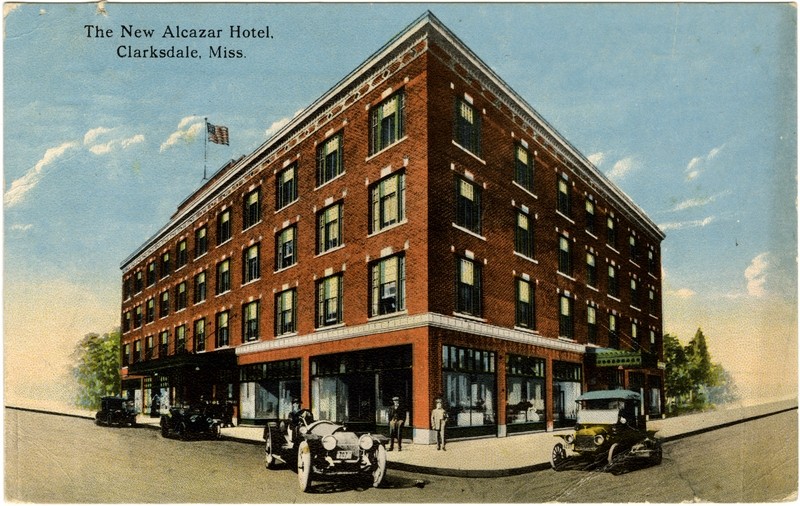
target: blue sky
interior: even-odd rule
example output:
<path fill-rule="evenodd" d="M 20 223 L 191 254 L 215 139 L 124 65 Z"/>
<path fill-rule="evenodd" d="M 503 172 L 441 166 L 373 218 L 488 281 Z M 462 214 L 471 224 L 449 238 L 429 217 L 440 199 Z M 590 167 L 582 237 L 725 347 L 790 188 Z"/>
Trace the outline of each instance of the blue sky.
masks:
<path fill-rule="evenodd" d="M 797 392 L 796 10 L 787 4 L 172 4 L 5 4 L 3 161 L 4 165 L 4 342 L 7 404 L 68 399 L 64 378 L 74 344 L 87 332 L 106 332 L 119 322 L 121 261 L 168 220 L 179 202 L 200 185 L 203 173 L 202 118 L 230 128 L 230 146 L 208 145 L 209 174 L 230 159 L 250 152 L 291 116 L 308 105 L 428 9 L 629 196 L 668 234 L 663 246 L 664 330 L 688 341 L 699 326 L 708 338 L 713 358 L 731 371 L 746 398 Z M 244 51 L 244 59 L 208 59 L 206 41 L 188 41 L 204 55 L 200 60 L 142 60 L 117 58 L 118 45 L 182 47 L 186 42 L 159 37 L 167 25 L 199 28 L 270 27 L 271 39 L 219 40 L 220 44 Z M 119 38 L 121 24 L 156 29 L 153 40 Z M 115 30 L 112 38 L 86 37 L 86 23 Z"/>

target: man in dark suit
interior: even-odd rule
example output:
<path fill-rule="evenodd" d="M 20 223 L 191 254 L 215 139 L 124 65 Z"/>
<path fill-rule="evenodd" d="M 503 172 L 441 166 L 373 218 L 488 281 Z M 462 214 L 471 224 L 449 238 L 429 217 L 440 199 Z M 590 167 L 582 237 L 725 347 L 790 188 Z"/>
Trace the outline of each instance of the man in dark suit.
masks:
<path fill-rule="evenodd" d="M 390 437 L 390 446 L 388 451 L 393 451 L 395 438 L 397 439 L 398 447 L 398 451 L 402 451 L 402 429 L 404 425 L 406 416 L 406 410 L 401 406 L 399 397 L 396 396 L 392 398 L 393 403 L 388 412 Z"/>

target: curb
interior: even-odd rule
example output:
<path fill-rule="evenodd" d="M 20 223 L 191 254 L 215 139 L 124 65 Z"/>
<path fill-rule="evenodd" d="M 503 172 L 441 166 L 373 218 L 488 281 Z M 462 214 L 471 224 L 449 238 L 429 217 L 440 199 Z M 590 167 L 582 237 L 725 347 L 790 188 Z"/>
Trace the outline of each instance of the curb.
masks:
<path fill-rule="evenodd" d="M 494 478 L 526 474 L 550 469 L 551 465 L 547 462 L 512 468 L 498 469 L 468 470 L 432 467 L 406 463 L 387 461 L 387 468 L 401 471 L 439 476 L 470 478 Z M 797 405 L 792 407 L 717 424 L 683 433 L 661 438 L 663 444 L 721 429 L 791 411 L 799 410 Z M 92 416 L 57 412 L 39 409 L 26 408 L 11 406 L 4 406 L 7 409 L 83 419 L 94 420 Z M 239 437 L 222 435 L 219 439 L 233 442 L 260 446 L 264 442 Z M 154 430 L 159 430 L 159 427 L 147 424 L 137 424 L 136 428 L 142 428 Z"/>

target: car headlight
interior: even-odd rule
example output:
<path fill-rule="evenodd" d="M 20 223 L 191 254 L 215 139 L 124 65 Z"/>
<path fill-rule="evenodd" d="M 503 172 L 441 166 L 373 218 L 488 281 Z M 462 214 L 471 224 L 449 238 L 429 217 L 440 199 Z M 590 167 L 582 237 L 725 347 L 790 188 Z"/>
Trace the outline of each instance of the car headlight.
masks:
<path fill-rule="evenodd" d="M 599 446 L 602 445 L 605 440 L 605 438 L 602 434 L 598 434 L 594 436 L 594 440 L 595 444 Z"/>
<path fill-rule="evenodd" d="M 359 439 L 359 447 L 364 450 L 368 450 L 372 448 L 374 442 L 371 436 L 366 434 L 362 435 Z"/>
<path fill-rule="evenodd" d="M 331 435 L 327 435 L 322 438 L 322 445 L 324 449 L 329 451 L 334 449 L 337 445 L 337 441 L 335 437 Z"/>
<path fill-rule="evenodd" d="M 570 434 L 566 436 L 565 440 L 568 444 L 572 444 L 573 443 L 575 438 L 573 434 Z"/>

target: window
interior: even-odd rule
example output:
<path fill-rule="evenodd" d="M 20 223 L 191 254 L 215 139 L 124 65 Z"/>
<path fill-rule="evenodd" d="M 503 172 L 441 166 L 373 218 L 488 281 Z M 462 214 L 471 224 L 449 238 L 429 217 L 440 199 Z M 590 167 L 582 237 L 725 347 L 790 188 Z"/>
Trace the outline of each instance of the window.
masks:
<path fill-rule="evenodd" d="M 631 278 L 630 283 L 630 306 L 638 307 L 638 286 L 636 278 Z"/>
<path fill-rule="evenodd" d="M 258 341 L 258 311 L 259 301 L 255 300 L 252 302 L 248 302 L 242 309 L 242 323 L 244 326 L 242 333 L 245 342 Z"/>
<path fill-rule="evenodd" d="M 570 276 L 572 275 L 571 245 L 568 237 L 561 235 L 559 237 L 559 261 L 558 270 L 563 274 Z"/>
<path fill-rule="evenodd" d="M 371 268 L 371 316 L 383 315 L 405 310 L 405 256 L 392 256 L 375 263 Z"/>
<path fill-rule="evenodd" d="M 561 295 L 559 299 L 559 311 L 560 315 L 559 324 L 559 336 L 571 339 L 574 337 L 573 303 L 572 298 L 566 295 Z"/>
<path fill-rule="evenodd" d="M 534 252 L 533 232 L 529 216 L 521 212 L 517 212 L 517 222 L 515 232 L 515 251 L 528 258 L 533 258 Z"/>
<path fill-rule="evenodd" d="M 612 263 L 608 267 L 608 294 L 614 297 L 619 297 L 619 289 L 617 272 L 617 268 Z"/>
<path fill-rule="evenodd" d="M 276 176 L 276 210 L 281 209 L 298 199 L 298 192 L 296 174 L 296 163 L 279 172 Z"/>
<path fill-rule="evenodd" d="M 138 271 L 135 273 L 134 284 L 134 293 L 140 293 L 143 289 L 143 278 L 142 271 Z"/>
<path fill-rule="evenodd" d="M 481 234 L 481 190 L 477 185 L 462 179 L 458 178 L 456 191 L 457 193 L 457 203 L 456 224 L 478 234 Z"/>
<path fill-rule="evenodd" d="M 343 288 L 342 283 L 342 275 L 340 274 L 322 279 L 317 285 L 317 327 L 323 327 L 342 323 L 342 292 Z"/>
<path fill-rule="evenodd" d="M 654 290 L 650 289 L 648 293 L 649 309 L 650 314 L 655 315 L 657 314 L 657 309 L 658 309 L 655 297 L 655 293 Z"/>
<path fill-rule="evenodd" d="M 587 334 L 588 342 L 592 344 L 597 344 L 597 331 L 596 308 L 593 306 L 587 306 Z"/>
<path fill-rule="evenodd" d="M 565 175 L 561 174 L 558 179 L 558 211 L 565 216 L 570 217 L 570 209 L 571 205 L 570 200 L 569 183 Z"/>
<path fill-rule="evenodd" d="M 142 316 L 142 307 L 143 306 L 139 305 L 135 307 L 134 312 L 134 328 L 138 328 L 142 326 L 142 321 L 143 323 Z"/>
<path fill-rule="evenodd" d="M 529 190 L 532 189 L 533 183 L 533 161 L 528 150 L 522 144 L 517 144 L 515 150 L 515 164 L 514 181 L 524 188 Z"/>
<path fill-rule="evenodd" d="M 150 262 L 147 266 L 146 276 L 146 280 L 147 286 L 151 286 L 155 284 L 156 280 L 156 262 Z"/>
<path fill-rule="evenodd" d="M 195 276 L 194 281 L 194 303 L 196 304 L 205 300 L 207 292 L 206 279 L 206 272 L 204 271 Z"/>
<path fill-rule="evenodd" d="M 260 207 L 260 189 L 256 189 L 246 195 L 244 200 L 243 221 L 243 229 L 246 229 L 256 224 L 261 220 Z"/>
<path fill-rule="evenodd" d="M 639 350 L 640 344 L 638 334 L 638 326 L 636 322 L 632 320 L 631 325 L 631 336 L 632 346 L 634 350 Z"/>
<path fill-rule="evenodd" d="M 390 176 L 377 183 L 371 190 L 371 232 L 376 232 L 384 228 L 404 220 L 405 216 L 405 178 L 403 173 L 399 173 Z"/>
<path fill-rule="evenodd" d="M 444 345 L 442 349 L 442 375 L 443 391 L 451 415 L 448 424 L 459 427 L 490 425 L 496 424 L 497 365 L 497 357 L 495 352 Z"/>
<path fill-rule="evenodd" d="M 260 245 L 256 244 L 246 249 L 243 254 L 243 284 L 250 282 L 260 277 L 260 251 L 259 253 Z"/>
<path fill-rule="evenodd" d="M 374 107 L 370 113 L 370 155 L 380 151 L 400 140 L 404 136 L 405 110 L 405 102 L 404 93 L 399 92 Z"/>
<path fill-rule="evenodd" d="M 616 236 L 615 221 L 613 215 L 607 218 L 607 244 L 615 249 L 617 244 Z"/>
<path fill-rule="evenodd" d="M 296 226 L 290 226 L 278 233 L 276 237 L 275 270 L 277 271 L 294 265 L 297 261 L 295 244 L 296 238 Z"/>
<path fill-rule="evenodd" d="M 608 322 L 609 338 L 609 347 L 617 349 L 619 348 L 619 338 L 617 326 L 617 320 L 616 315 L 612 313 L 613 314 L 609 314 Z"/>
<path fill-rule="evenodd" d="M 338 133 L 320 144 L 317 150 L 317 186 L 320 186 L 335 178 L 344 172 L 343 159 L 343 138 L 342 133 Z"/>
<path fill-rule="evenodd" d="M 596 258 L 595 254 L 591 252 L 587 252 L 586 257 L 587 279 L 587 285 L 596 288 L 598 279 L 597 276 Z"/>
<path fill-rule="evenodd" d="M 230 264 L 230 260 L 228 259 L 217 264 L 216 281 L 216 294 L 218 295 L 226 292 L 230 290 L 231 286 Z"/>
<path fill-rule="evenodd" d="M 462 99 L 456 99 L 456 116 L 454 137 L 457 144 L 476 155 L 480 157 L 480 141 L 481 119 L 476 109 L 468 102 Z"/>
<path fill-rule="evenodd" d="M 656 266 L 655 255 L 653 251 L 652 250 L 648 250 L 648 271 L 651 275 L 656 273 Z"/>
<path fill-rule="evenodd" d="M 207 227 L 202 227 L 195 232 L 195 258 L 199 257 L 203 255 L 207 252 L 208 247 L 207 240 Z"/>
<path fill-rule="evenodd" d="M 149 360 L 154 358 L 154 335 L 150 335 L 145 337 L 145 360 Z"/>
<path fill-rule="evenodd" d="M 289 334 L 296 332 L 296 289 L 291 289 L 276 294 L 275 311 L 275 334 L 278 336 Z"/>
<path fill-rule="evenodd" d="M 176 290 L 176 296 L 175 307 L 176 311 L 181 310 L 186 308 L 187 304 L 187 286 L 185 282 L 182 282 L 177 285 Z"/>
<path fill-rule="evenodd" d="M 132 315 L 131 311 L 127 311 L 124 313 L 123 320 L 123 332 L 127 332 L 131 330 L 132 319 Z"/>
<path fill-rule="evenodd" d="M 169 330 L 163 330 L 159 335 L 159 348 L 158 353 L 160 358 L 163 358 L 167 356 L 169 352 Z"/>
<path fill-rule="evenodd" d="M 141 361 L 142 353 L 142 351 L 141 340 L 138 340 L 134 341 L 134 350 L 132 359 L 133 363 L 137 363 Z"/>
<path fill-rule="evenodd" d="M 159 317 L 162 318 L 166 317 L 170 313 L 170 308 L 169 291 L 165 289 L 165 291 L 161 293 L 160 297 L 159 312 Z"/>
<path fill-rule="evenodd" d="M 649 348 L 651 352 L 655 352 L 656 348 L 656 335 L 655 331 L 651 329 L 649 332 Z"/>
<path fill-rule="evenodd" d="M 149 323 L 153 322 L 155 319 L 155 299 L 151 298 L 146 301 L 146 315 L 145 313 L 146 322 Z"/>
<path fill-rule="evenodd" d="M 130 298 L 132 293 L 132 280 L 130 277 L 125 279 L 124 278 L 122 290 L 123 292 L 123 299 L 126 300 Z"/>
<path fill-rule="evenodd" d="M 596 234 L 596 227 L 595 206 L 592 200 L 587 199 L 585 202 L 585 212 L 586 226 L 586 230 L 592 234 Z"/>
<path fill-rule="evenodd" d="M 178 242 L 176 249 L 176 268 L 180 268 L 187 264 L 188 260 L 188 245 L 187 240 L 183 239 Z"/>
<path fill-rule="evenodd" d="M 217 244 L 219 245 L 227 241 L 231 238 L 231 212 L 229 208 L 219 214 L 217 218 Z"/>
<path fill-rule="evenodd" d="M 638 252 L 636 242 L 636 237 L 632 235 L 630 236 L 629 237 L 629 242 L 630 260 L 631 260 L 635 262 L 638 260 Z"/>
<path fill-rule="evenodd" d="M 170 252 L 164 252 L 161 258 L 161 269 L 160 273 L 162 278 L 170 275 L 171 271 L 170 258 Z"/>
<path fill-rule="evenodd" d="M 535 307 L 534 296 L 535 292 L 534 285 L 528 280 L 518 278 L 516 281 L 516 325 L 524 328 L 531 329 L 535 329 Z"/>
<path fill-rule="evenodd" d="M 194 322 L 194 350 L 197 352 L 205 351 L 206 348 L 205 343 L 206 338 L 205 327 L 205 319 L 199 319 Z"/>
<path fill-rule="evenodd" d="M 175 328 L 175 350 L 176 354 L 186 352 L 186 325 L 181 325 Z"/>
<path fill-rule="evenodd" d="M 230 342 L 229 323 L 229 311 L 224 311 L 216 314 L 216 340 L 215 347 L 218 348 L 229 346 Z"/>
<path fill-rule="evenodd" d="M 125 367 L 129 365 L 130 363 L 130 356 L 131 348 L 130 344 L 126 344 L 123 346 L 122 353 L 122 366 Z"/>
<path fill-rule="evenodd" d="M 317 232 L 318 236 L 317 243 L 317 253 L 321 253 L 337 247 L 342 244 L 342 211 L 343 205 L 339 203 L 322 210 L 317 216 Z"/>
<path fill-rule="evenodd" d="M 456 310 L 460 313 L 476 316 L 481 316 L 482 312 L 481 287 L 481 264 L 465 258 L 457 258 L 457 303 Z"/>

